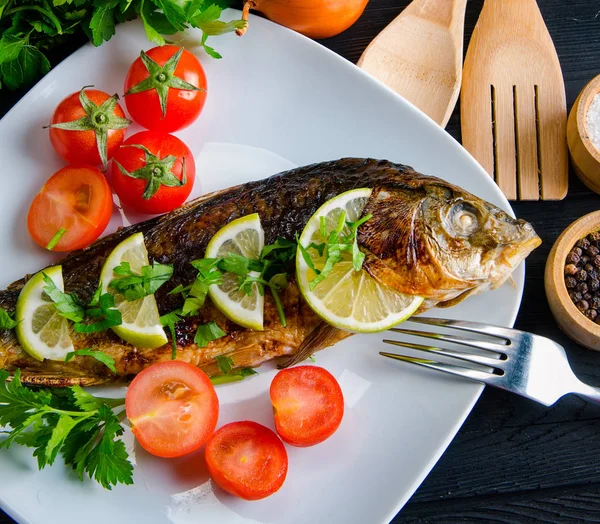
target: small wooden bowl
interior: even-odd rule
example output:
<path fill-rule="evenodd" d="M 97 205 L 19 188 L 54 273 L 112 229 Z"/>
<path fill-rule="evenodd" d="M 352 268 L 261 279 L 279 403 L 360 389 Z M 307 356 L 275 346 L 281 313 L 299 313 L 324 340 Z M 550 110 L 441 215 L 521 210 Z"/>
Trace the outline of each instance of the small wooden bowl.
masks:
<path fill-rule="evenodd" d="M 579 311 L 569 296 L 565 282 L 564 268 L 567 256 L 578 240 L 582 239 L 592 232 L 600 229 L 600 210 L 582 217 L 566 228 L 556 241 L 547 259 L 545 270 L 545 289 L 550 308 L 557 323 L 564 333 L 580 344 L 588 348 L 600 351 L 600 326 L 586 317 L 583 313 Z"/>
<path fill-rule="evenodd" d="M 600 193 L 600 151 L 594 147 L 589 137 L 585 121 L 587 113 L 594 96 L 600 93 L 600 74 L 587 84 L 579 95 L 569 114 L 567 126 L 567 140 L 572 163 L 576 173 L 583 183 L 595 192 Z"/>

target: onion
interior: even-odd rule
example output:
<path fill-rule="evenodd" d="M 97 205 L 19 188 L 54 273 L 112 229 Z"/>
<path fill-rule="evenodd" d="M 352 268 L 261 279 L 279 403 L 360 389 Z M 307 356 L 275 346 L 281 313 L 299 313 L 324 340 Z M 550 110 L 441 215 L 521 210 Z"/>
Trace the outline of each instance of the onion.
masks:
<path fill-rule="evenodd" d="M 364 10 L 368 0 L 245 0 L 242 18 L 246 20 L 251 9 L 262 13 L 271 20 L 312 38 L 326 38 L 334 36 L 349 28 L 361 15 Z M 238 35 L 242 35 L 246 31 L 247 27 L 237 31 Z"/>

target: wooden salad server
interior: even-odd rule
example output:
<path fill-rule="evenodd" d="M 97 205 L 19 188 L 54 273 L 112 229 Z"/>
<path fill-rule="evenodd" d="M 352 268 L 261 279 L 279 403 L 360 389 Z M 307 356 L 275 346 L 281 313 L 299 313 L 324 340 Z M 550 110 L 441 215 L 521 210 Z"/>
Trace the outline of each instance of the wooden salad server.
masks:
<path fill-rule="evenodd" d="M 494 179 L 509 200 L 559 200 L 565 198 L 568 187 L 568 162 L 566 132 L 567 117 L 564 81 L 556 51 L 535 0 L 486 0 L 469 45 L 464 64 L 461 109 L 462 143 Z"/>
<path fill-rule="evenodd" d="M 461 84 L 464 22 L 466 0 L 413 0 L 368 46 L 358 61 L 357 65 L 410 101 L 444 128 L 447 123 L 458 99 Z"/>

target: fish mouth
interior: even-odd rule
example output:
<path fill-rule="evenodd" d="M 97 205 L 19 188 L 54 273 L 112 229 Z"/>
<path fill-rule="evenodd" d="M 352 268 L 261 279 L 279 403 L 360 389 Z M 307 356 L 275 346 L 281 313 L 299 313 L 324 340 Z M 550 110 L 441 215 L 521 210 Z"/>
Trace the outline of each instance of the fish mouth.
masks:
<path fill-rule="evenodd" d="M 516 268 L 528 255 L 542 243 L 541 238 L 534 233 L 532 237 L 515 247 L 506 251 L 504 254 L 504 263 L 512 270 Z"/>

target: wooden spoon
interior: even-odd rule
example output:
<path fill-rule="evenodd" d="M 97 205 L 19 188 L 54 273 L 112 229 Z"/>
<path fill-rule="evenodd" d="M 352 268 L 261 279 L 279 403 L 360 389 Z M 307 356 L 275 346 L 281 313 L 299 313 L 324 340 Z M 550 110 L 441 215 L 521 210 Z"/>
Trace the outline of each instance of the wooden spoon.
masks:
<path fill-rule="evenodd" d="M 356 64 L 393 89 L 420 109 L 443 127 L 447 124 L 456 103 L 461 86 L 464 19 L 466 0 L 414 0 L 368 46 Z"/>
<path fill-rule="evenodd" d="M 535 0 L 486 0 L 470 42 L 465 60 L 461 105 L 462 143 L 494 179 L 507 198 L 526 200 L 559 200 L 566 196 L 568 185 L 568 163 L 566 133 L 567 116 L 564 83 L 558 57 Z"/>

